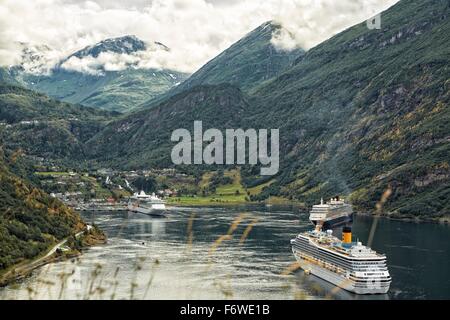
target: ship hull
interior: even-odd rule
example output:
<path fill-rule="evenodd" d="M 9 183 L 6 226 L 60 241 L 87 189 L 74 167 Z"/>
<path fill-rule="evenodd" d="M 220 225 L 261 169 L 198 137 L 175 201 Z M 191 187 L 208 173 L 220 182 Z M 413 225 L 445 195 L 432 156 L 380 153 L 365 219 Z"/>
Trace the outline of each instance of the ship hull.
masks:
<path fill-rule="evenodd" d="M 161 208 L 157 208 L 141 207 L 143 206 L 137 207 L 138 206 L 129 205 L 128 207 L 128 211 L 130 212 L 143 214 L 153 216 L 165 216 L 166 214 L 166 209 Z"/>
<path fill-rule="evenodd" d="M 352 222 L 353 220 L 353 213 L 350 213 L 352 214 L 342 216 L 332 219 L 324 221 L 322 227 L 323 230 L 332 229 Z M 314 225 L 317 225 L 317 221 L 312 221 Z"/>
<path fill-rule="evenodd" d="M 389 289 L 389 285 L 385 286 L 381 285 L 372 285 L 374 284 L 366 285 L 356 285 L 355 281 L 348 278 L 343 275 L 334 272 L 302 258 L 302 255 L 298 253 L 294 248 L 293 253 L 301 268 L 307 272 L 332 284 L 336 286 L 352 293 L 363 295 L 378 294 L 386 294 Z"/>

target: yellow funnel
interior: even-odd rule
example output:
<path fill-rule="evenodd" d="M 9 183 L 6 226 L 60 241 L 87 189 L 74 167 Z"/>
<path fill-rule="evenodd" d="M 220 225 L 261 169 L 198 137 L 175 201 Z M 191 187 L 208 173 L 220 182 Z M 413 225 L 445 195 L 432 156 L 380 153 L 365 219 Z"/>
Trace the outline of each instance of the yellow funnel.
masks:
<path fill-rule="evenodd" d="M 352 242 L 352 232 L 350 227 L 345 227 L 343 228 L 342 239 L 343 243 L 347 243 L 348 244 Z"/>

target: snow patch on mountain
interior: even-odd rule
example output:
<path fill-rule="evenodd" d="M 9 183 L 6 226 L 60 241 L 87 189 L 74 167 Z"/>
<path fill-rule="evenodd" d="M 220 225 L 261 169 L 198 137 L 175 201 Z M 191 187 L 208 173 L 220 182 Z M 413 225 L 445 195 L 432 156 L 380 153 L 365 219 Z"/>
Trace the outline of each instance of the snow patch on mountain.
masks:
<path fill-rule="evenodd" d="M 102 75 L 106 72 L 111 71 L 122 71 L 130 68 L 137 69 L 153 69 L 162 70 L 161 66 L 161 62 L 168 59 L 167 51 L 158 47 L 151 47 L 144 51 L 133 52 L 129 54 L 125 53 L 107 52 L 100 52 L 97 57 L 90 55 L 81 57 L 72 56 L 61 64 L 60 67 L 66 70 L 80 72 L 95 75 Z"/>
<path fill-rule="evenodd" d="M 22 55 L 18 64 L 13 67 L 16 73 L 24 73 L 36 75 L 50 75 L 54 69 L 60 69 L 92 75 L 102 76 L 107 72 L 122 71 L 128 69 L 153 69 L 158 70 L 169 69 L 176 70 L 177 63 L 172 62 L 173 56 L 169 48 L 160 42 L 155 42 L 147 43 L 132 35 L 122 37 L 107 39 L 93 45 L 88 46 L 66 57 L 61 57 L 56 50 L 54 50 L 46 45 L 36 45 L 25 43 L 21 43 L 22 51 Z M 174 69 L 169 67 L 174 65 Z"/>
<path fill-rule="evenodd" d="M 39 45 L 20 42 L 19 45 L 21 49 L 21 55 L 19 60 L 17 64 L 12 68 L 17 72 L 24 72 L 35 75 L 42 74 L 50 74 L 52 69 L 58 62 L 60 58 L 58 51 L 54 50 L 46 45 Z"/>
<path fill-rule="evenodd" d="M 140 51 L 144 51 L 147 47 L 144 41 L 140 40 L 136 36 L 132 35 L 128 35 L 122 37 L 112 38 L 104 40 L 94 45 L 88 46 L 83 49 L 76 52 L 67 58 L 69 59 L 74 56 L 80 58 L 91 56 L 96 58 L 102 53 L 106 53 L 131 54 Z"/>

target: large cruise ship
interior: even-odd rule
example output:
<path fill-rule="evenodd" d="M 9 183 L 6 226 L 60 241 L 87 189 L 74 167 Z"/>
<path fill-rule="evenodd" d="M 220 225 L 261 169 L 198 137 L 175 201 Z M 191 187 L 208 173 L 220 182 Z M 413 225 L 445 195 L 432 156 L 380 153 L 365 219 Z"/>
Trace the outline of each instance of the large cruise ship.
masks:
<path fill-rule="evenodd" d="M 299 234 L 296 238 L 291 240 L 292 249 L 294 254 L 302 269 L 339 287 L 348 291 L 358 294 L 384 294 L 388 292 L 391 283 L 391 279 L 386 262 L 386 256 L 378 253 L 359 242 L 352 242 L 351 228 L 345 227 L 343 233 L 343 241 L 332 235 L 332 230 L 328 230 L 324 232 L 319 229 Z"/>
<path fill-rule="evenodd" d="M 353 221 L 353 214 L 352 205 L 345 203 L 344 199 L 343 199 L 338 196 L 334 198 L 330 199 L 330 201 L 325 204 L 321 198 L 321 203 L 313 206 L 310 212 L 309 220 L 316 225 L 319 223 L 322 224 L 321 228 L 327 230 Z"/>
<path fill-rule="evenodd" d="M 143 190 L 139 193 L 135 193 L 129 200 L 128 205 L 128 210 L 132 212 L 145 214 L 150 215 L 165 215 L 166 209 L 165 202 L 154 194 L 148 196 Z"/>

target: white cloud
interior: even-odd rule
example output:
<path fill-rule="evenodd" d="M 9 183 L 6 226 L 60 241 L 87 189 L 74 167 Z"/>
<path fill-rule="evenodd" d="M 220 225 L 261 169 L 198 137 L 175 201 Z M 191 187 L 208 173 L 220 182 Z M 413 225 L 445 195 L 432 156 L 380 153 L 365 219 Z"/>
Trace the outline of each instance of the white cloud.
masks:
<path fill-rule="evenodd" d="M 277 46 L 284 49 L 291 49 L 297 47 L 310 48 L 318 44 L 341 31 L 349 27 L 372 17 L 382 11 L 395 4 L 399 0 L 351 0 L 347 1 L 339 0 L 284 0 L 275 10 L 277 10 L 274 20 L 282 24 L 285 29 L 281 32 L 273 36 L 272 43 Z"/>
<path fill-rule="evenodd" d="M 289 31 L 275 37 L 272 43 L 284 48 L 299 46 L 309 48 L 347 27 L 367 18 L 398 0 L 258 0 L 236 1 L 208 0 L 155 0 L 149 1 L 139 0 L 117 1 L 35 0 L 0 0 L 0 64 L 7 65 L 17 63 L 20 56 L 18 41 L 36 44 L 45 44 L 55 49 L 48 64 L 67 56 L 77 50 L 107 38 L 133 34 L 148 42 L 158 41 L 168 46 L 171 50 L 150 51 L 128 56 L 113 54 L 107 54 L 97 59 L 82 61 L 73 60 L 66 62 L 68 66 L 92 71 L 100 63 L 105 63 L 105 68 L 120 68 L 129 63 L 144 67 L 167 68 L 185 72 L 193 72 L 247 33 L 266 21 L 275 19 L 283 24 Z"/>
<path fill-rule="evenodd" d="M 98 57 L 86 56 L 80 58 L 73 56 L 60 65 L 67 70 L 76 71 L 96 75 L 100 75 L 107 71 L 120 71 L 128 68 L 145 69 L 169 69 L 184 72 L 191 72 L 191 66 L 189 60 L 180 58 L 178 53 L 172 50 L 168 50 L 164 47 L 151 44 L 147 44 L 148 49 L 144 51 L 140 51 L 129 54 L 124 53 L 104 52 L 100 53 Z"/>

